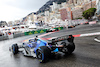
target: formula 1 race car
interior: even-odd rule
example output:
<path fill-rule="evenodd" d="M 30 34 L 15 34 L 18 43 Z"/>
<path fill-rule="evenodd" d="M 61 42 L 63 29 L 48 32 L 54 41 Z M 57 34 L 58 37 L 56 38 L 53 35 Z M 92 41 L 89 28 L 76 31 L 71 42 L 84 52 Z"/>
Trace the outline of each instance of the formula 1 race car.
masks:
<path fill-rule="evenodd" d="M 55 29 L 52 28 L 45 31 L 47 32 L 45 33 L 52 32 L 58 31 L 58 29 Z"/>
<path fill-rule="evenodd" d="M 74 37 L 71 35 L 67 35 L 59 37 L 47 38 L 39 38 L 37 37 L 33 39 L 29 39 L 29 42 L 24 43 L 26 42 L 22 43 L 22 45 L 13 44 L 10 48 L 9 47 L 10 52 L 11 50 L 14 55 L 18 53 L 20 51 L 22 51 L 25 56 L 31 56 L 35 57 L 42 63 L 43 62 L 47 62 L 52 56 L 52 54 L 59 52 L 65 53 L 66 54 L 70 54 L 74 51 L 75 47 L 74 42 L 73 43 Z"/>

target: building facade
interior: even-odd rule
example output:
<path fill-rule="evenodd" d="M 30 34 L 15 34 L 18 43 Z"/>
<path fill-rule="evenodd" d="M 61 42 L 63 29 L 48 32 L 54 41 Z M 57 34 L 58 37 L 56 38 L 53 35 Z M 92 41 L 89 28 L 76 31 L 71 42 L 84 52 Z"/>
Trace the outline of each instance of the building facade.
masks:
<path fill-rule="evenodd" d="M 8 24 L 8 26 L 13 26 L 13 21 L 9 21 Z"/>
<path fill-rule="evenodd" d="M 45 21 L 44 19 L 45 23 L 50 22 L 50 14 L 49 10 L 46 10 L 45 13 Z"/>
<path fill-rule="evenodd" d="M 60 9 L 61 17 L 61 18 L 64 22 L 67 18 L 68 20 L 67 15 L 67 10 L 65 9 Z"/>
<path fill-rule="evenodd" d="M 100 0 L 97 0 L 96 3 L 97 9 L 97 13 L 96 11 L 97 15 L 97 18 L 100 22 Z"/>
<path fill-rule="evenodd" d="M 50 14 L 50 21 L 48 22 L 55 22 L 59 19 L 61 19 L 61 15 L 59 9 L 60 7 L 61 9 L 61 4 L 57 4 L 56 2 L 53 2 L 53 5 L 50 6 L 51 9 Z"/>
<path fill-rule="evenodd" d="M 0 27 L 3 27 L 8 26 L 7 22 L 5 21 L 0 21 Z"/>
<path fill-rule="evenodd" d="M 73 18 L 73 19 L 82 18 L 83 18 L 82 15 L 83 11 L 84 11 L 90 8 L 96 8 L 96 0 L 69 0 L 67 4 L 68 4 L 68 7 L 70 7 L 72 12 Z"/>

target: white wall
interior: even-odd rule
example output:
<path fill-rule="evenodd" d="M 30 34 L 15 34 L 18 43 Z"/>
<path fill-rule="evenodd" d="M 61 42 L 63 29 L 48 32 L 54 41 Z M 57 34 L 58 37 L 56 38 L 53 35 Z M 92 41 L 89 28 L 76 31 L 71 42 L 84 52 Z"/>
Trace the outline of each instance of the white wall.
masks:
<path fill-rule="evenodd" d="M 99 0 L 96 0 L 96 6 L 98 4 Z"/>
<path fill-rule="evenodd" d="M 96 1 L 97 9 L 97 15 L 99 13 L 100 15 L 100 0 L 98 0 Z"/>
<path fill-rule="evenodd" d="M 55 10 L 60 8 L 60 5 L 54 2 L 53 1 L 53 5 L 50 6 L 53 12 L 54 10 L 55 12 Z"/>
<path fill-rule="evenodd" d="M 45 23 L 46 23 L 50 22 L 48 21 L 50 17 L 50 15 L 49 11 L 45 11 Z"/>
<path fill-rule="evenodd" d="M 49 16 L 49 11 L 45 11 L 45 16 Z"/>

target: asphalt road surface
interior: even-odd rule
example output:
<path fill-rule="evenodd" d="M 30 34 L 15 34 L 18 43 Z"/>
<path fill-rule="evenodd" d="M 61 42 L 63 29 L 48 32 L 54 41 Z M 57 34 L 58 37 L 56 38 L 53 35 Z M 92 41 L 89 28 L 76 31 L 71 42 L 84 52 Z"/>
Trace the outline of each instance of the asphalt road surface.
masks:
<path fill-rule="evenodd" d="M 10 52 L 9 51 L 9 46 L 10 46 L 14 43 L 30 38 L 36 36 L 34 35 L 29 35 L 31 36 L 26 36 L 13 39 L 10 40 L 0 41 L 0 67 L 100 67 L 100 43 L 94 41 L 94 37 L 96 36 L 84 37 L 76 37 L 74 40 L 76 48 L 74 52 L 70 55 L 66 56 L 66 57 L 61 54 L 58 54 L 58 58 L 51 59 L 49 62 L 45 63 L 39 63 L 39 62 L 36 58 L 30 57 L 26 57 L 22 55 L 24 54 L 20 53 L 16 54 L 15 56 Z M 58 36 L 69 34 L 74 34 L 72 35 L 87 33 L 99 32 L 100 30 L 100 25 L 81 25 L 79 26 L 78 26 L 74 28 L 72 28 L 68 30 L 62 30 L 58 32 L 56 32 L 47 36 L 45 36 L 46 38 Z"/>

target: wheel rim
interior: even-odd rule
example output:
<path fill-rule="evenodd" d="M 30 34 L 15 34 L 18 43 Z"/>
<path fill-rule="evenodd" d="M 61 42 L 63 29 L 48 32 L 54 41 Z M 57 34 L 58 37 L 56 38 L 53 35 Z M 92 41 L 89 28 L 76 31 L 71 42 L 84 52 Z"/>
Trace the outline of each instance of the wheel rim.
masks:
<path fill-rule="evenodd" d="M 38 52 L 38 56 L 37 56 L 39 60 L 42 60 L 42 53 L 40 52 Z"/>
<path fill-rule="evenodd" d="M 14 51 L 12 51 L 15 55 L 15 48 L 16 47 L 12 46 L 12 50 Z"/>
<path fill-rule="evenodd" d="M 37 57 L 40 62 L 43 62 L 44 60 L 44 55 L 41 50 L 38 50 Z"/>

